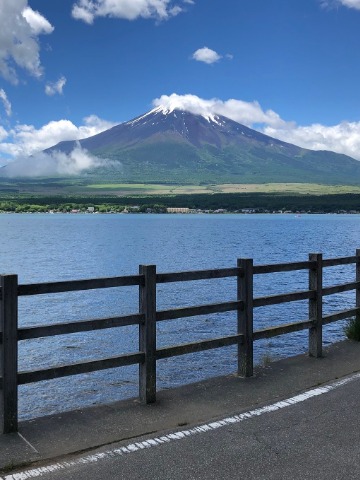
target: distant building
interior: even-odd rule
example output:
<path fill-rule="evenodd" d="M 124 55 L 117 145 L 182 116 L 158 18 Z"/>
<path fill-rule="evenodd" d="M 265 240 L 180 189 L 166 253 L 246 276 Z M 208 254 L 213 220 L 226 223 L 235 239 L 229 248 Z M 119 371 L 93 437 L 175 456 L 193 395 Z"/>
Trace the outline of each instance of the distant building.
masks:
<path fill-rule="evenodd" d="M 191 209 L 183 207 L 179 208 L 172 207 L 168 207 L 167 209 L 167 213 L 189 213 Z"/>
<path fill-rule="evenodd" d="M 244 208 L 240 210 L 241 213 L 248 214 L 255 213 L 255 210 L 250 208 Z"/>

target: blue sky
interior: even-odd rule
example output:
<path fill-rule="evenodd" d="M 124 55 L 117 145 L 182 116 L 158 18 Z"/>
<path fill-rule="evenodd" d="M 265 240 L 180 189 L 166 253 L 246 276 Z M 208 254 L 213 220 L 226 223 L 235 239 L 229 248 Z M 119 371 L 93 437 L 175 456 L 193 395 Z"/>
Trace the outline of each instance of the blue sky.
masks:
<path fill-rule="evenodd" d="M 360 0 L 64 0 L 0 0 L 0 164 L 40 151 L 62 140 L 86 137 L 142 114 L 159 104 L 172 104 L 196 112 L 220 113 L 275 137 L 309 148 L 334 150 L 360 159 Z"/>

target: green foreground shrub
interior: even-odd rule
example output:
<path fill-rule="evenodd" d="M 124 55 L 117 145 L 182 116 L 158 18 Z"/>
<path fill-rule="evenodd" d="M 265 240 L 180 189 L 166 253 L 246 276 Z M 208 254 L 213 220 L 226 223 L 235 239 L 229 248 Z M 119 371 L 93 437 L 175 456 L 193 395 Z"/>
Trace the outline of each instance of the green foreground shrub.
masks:
<path fill-rule="evenodd" d="M 358 316 L 359 317 L 354 317 L 350 319 L 344 329 L 346 336 L 351 340 L 360 341 L 360 317 Z"/>

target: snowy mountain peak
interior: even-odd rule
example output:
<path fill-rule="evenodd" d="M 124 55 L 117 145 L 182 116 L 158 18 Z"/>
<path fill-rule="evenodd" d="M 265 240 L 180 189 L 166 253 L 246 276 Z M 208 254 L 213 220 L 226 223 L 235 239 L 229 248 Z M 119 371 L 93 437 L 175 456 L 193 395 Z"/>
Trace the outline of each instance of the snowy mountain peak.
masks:
<path fill-rule="evenodd" d="M 148 112 L 127 123 L 130 125 L 135 125 L 141 122 L 147 121 L 147 117 L 151 117 L 160 114 L 166 116 L 172 115 L 173 117 L 177 118 L 177 114 L 181 116 L 187 113 L 193 115 L 201 116 L 203 118 L 208 122 L 211 123 L 211 122 L 219 126 L 224 126 L 226 123 L 226 118 L 217 115 L 207 111 L 199 111 L 199 109 L 185 109 L 179 104 L 177 106 L 175 102 L 170 105 L 160 105 L 154 108 Z"/>
<path fill-rule="evenodd" d="M 149 112 L 150 113 L 161 113 L 165 115 L 168 115 L 177 111 L 182 112 L 186 112 L 194 115 L 198 115 L 204 117 L 209 123 L 210 121 L 219 125 L 222 125 L 222 122 L 219 121 L 219 116 L 214 114 L 210 112 L 202 111 L 197 108 L 193 109 L 190 108 L 184 109 L 182 105 L 175 102 L 167 106 L 160 105 Z"/>

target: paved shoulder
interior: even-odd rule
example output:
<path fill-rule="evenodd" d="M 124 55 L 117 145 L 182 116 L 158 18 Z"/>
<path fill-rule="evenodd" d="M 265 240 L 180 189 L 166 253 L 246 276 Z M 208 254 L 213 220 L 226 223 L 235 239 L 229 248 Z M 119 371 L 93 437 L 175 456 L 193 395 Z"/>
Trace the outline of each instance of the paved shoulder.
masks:
<path fill-rule="evenodd" d="M 360 374 L 355 374 L 335 382 L 303 392 L 290 398 L 208 423 L 137 440 L 133 443 L 120 443 L 110 449 L 102 449 L 74 458 L 2 477 L 7 480 L 25 480 L 29 478 L 82 480 L 93 479 L 145 480 L 149 478 L 163 480 L 198 479 L 211 480 L 239 478 L 240 473 L 243 478 L 269 480 L 283 478 L 299 479 L 325 478 L 330 480 L 360 477 L 360 465 L 358 461 L 358 448 L 360 437 L 358 425 Z"/>

